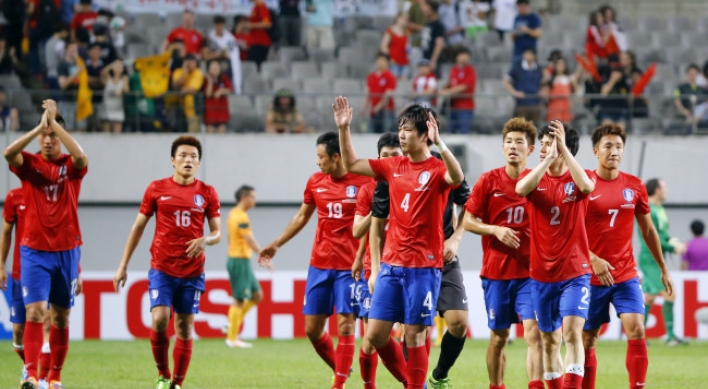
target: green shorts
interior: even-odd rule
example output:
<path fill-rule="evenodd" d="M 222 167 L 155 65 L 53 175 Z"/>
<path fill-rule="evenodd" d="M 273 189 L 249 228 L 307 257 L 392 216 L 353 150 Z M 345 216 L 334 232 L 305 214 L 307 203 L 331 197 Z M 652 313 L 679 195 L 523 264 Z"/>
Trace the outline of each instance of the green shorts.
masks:
<path fill-rule="evenodd" d="M 252 294 L 261 290 L 261 288 L 252 269 L 250 260 L 241 258 L 230 258 L 227 261 L 227 268 L 232 289 L 232 295 L 235 300 L 248 300 L 252 298 Z"/>
<path fill-rule="evenodd" d="M 643 276 L 641 280 L 643 292 L 650 295 L 658 295 L 661 291 L 665 290 L 665 288 L 661 281 L 661 271 L 658 266 L 652 258 L 647 261 L 642 261 L 640 258 L 639 267 Z"/>

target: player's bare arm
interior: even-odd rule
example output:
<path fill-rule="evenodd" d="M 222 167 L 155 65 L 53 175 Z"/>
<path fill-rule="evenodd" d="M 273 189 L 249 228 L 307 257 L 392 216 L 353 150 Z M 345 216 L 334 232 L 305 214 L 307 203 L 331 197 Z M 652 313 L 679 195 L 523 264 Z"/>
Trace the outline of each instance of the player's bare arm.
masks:
<path fill-rule="evenodd" d="M 552 130 L 550 133 L 557 142 L 558 152 L 563 156 L 564 160 L 568 167 L 574 182 L 580 191 L 586 194 L 590 193 L 594 190 L 595 184 L 588 176 L 584 169 L 579 164 L 565 143 L 565 130 L 563 124 L 558 120 L 554 120 L 548 125 Z"/>
<path fill-rule="evenodd" d="M 356 255 L 355 259 L 352 265 L 352 277 L 358 282 L 361 278 L 363 270 L 363 258 L 365 254 L 368 238 L 365 234 L 364 237 L 360 239 L 359 246 Z"/>
<path fill-rule="evenodd" d="M 372 216 L 371 211 L 368 215 L 364 216 L 359 215 L 355 215 L 354 219 L 353 228 L 353 236 L 357 239 L 363 239 L 370 228 Z"/>
<path fill-rule="evenodd" d="M 46 110 L 43 114 L 39 123 L 35 128 L 23 135 L 12 143 L 5 149 L 4 154 L 5 159 L 8 161 L 9 165 L 16 168 L 22 166 L 24 161 L 21 153 L 34 139 L 48 127 L 47 120 L 47 113 Z"/>
<path fill-rule="evenodd" d="M 210 235 L 187 241 L 188 247 L 186 251 L 188 257 L 195 258 L 199 256 L 203 253 L 207 246 L 215 245 L 221 241 L 220 225 L 221 225 L 220 217 L 213 217 L 208 220 Z"/>
<path fill-rule="evenodd" d="M 3 219 L 2 230 L 0 237 L 0 289 L 6 290 L 8 278 L 6 269 L 5 268 L 6 262 L 10 249 L 10 244 L 12 237 L 12 232 L 14 224 L 9 223 Z"/>
<path fill-rule="evenodd" d="M 454 259 L 458 252 L 459 248 L 459 244 L 464 234 L 464 230 L 463 221 L 461 220 L 465 215 L 461 213 L 458 217 L 454 232 L 448 239 L 444 241 L 444 259 L 445 263 L 450 263 Z"/>
<path fill-rule="evenodd" d="M 258 252 L 258 264 L 261 266 L 268 266 L 280 247 L 285 244 L 299 233 L 309 221 L 316 208 L 315 204 L 307 204 L 303 203 L 299 211 L 291 220 L 282 234 L 271 243 Z"/>
<path fill-rule="evenodd" d="M 254 234 L 248 233 L 250 234 L 244 234 L 242 235 L 248 246 L 256 253 L 260 251 L 260 246 L 253 235 Z"/>
<path fill-rule="evenodd" d="M 140 241 L 149 218 L 149 217 L 139 212 L 129 234 L 124 250 L 123 257 L 114 277 L 114 288 L 117 292 L 120 287 L 124 287 L 127 279 L 127 267 L 136 248 Z"/>
<path fill-rule="evenodd" d="M 661 281 L 665 288 L 668 295 L 673 295 L 673 283 L 665 263 L 659 235 L 652 221 L 650 213 L 645 215 L 637 215 L 635 216 L 643 238 L 661 272 Z"/>
<path fill-rule="evenodd" d="M 376 176 L 367 159 L 358 159 L 352 143 L 351 136 L 350 126 L 352 119 L 352 110 L 346 97 L 338 96 L 332 106 L 335 122 L 339 130 L 340 149 L 343 163 L 346 170 L 351 173 L 372 177 Z"/>
<path fill-rule="evenodd" d="M 45 100 L 42 106 L 47 114 L 47 122 L 49 126 L 55 133 L 58 137 L 71 156 L 74 167 L 79 170 L 84 169 L 88 164 L 88 158 L 79 144 L 55 119 L 58 111 L 56 102 L 53 100 Z"/>
<path fill-rule="evenodd" d="M 371 266 L 371 274 L 368 283 L 369 290 L 373 295 L 373 292 L 377 276 L 380 269 L 382 246 L 383 248 L 383 233 L 387 221 L 386 219 L 373 217 L 369 233 L 369 243 Z"/>
<path fill-rule="evenodd" d="M 524 197 L 536 189 L 540 181 L 553 162 L 558 158 L 559 154 L 557 143 L 558 139 L 555 136 L 551 144 L 548 148 L 547 154 L 541 163 L 535 167 L 532 171 L 517 183 L 515 190 L 518 195 Z"/>
<path fill-rule="evenodd" d="M 607 286 L 611 286 L 615 283 L 611 273 L 615 268 L 607 261 L 599 257 L 591 251 L 589 253 L 592 269 L 600 281 L 602 285 Z"/>
<path fill-rule="evenodd" d="M 507 227 L 487 224 L 483 222 L 469 212 L 465 212 L 465 215 L 463 225 L 464 229 L 475 234 L 482 236 L 489 235 L 493 235 L 501 242 L 508 247 L 515 249 L 520 248 L 520 243 L 519 232 Z"/>
<path fill-rule="evenodd" d="M 452 186 L 458 186 L 464 181 L 464 173 L 459 163 L 452 153 L 442 141 L 437 123 L 431 112 L 428 112 L 428 121 L 426 122 L 428 129 L 428 138 L 435 144 L 439 151 L 446 168 L 445 181 Z"/>

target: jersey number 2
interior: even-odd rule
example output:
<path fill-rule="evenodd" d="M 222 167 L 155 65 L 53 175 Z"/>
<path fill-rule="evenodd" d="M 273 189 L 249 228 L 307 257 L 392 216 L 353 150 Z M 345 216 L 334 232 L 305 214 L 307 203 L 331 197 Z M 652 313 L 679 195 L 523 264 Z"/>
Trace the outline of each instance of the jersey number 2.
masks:
<path fill-rule="evenodd" d="M 557 206 L 553 206 L 551 209 L 552 217 L 550 221 L 550 225 L 559 225 L 560 223 L 560 221 L 558 220 L 560 216 L 560 208 Z"/>
<path fill-rule="evenodd" d="M 189 227 L 191 224 L 191 213 L 188 211 L 177 211 L 173 214 L 175 215 L 176 225 L 178 227 Z"/>

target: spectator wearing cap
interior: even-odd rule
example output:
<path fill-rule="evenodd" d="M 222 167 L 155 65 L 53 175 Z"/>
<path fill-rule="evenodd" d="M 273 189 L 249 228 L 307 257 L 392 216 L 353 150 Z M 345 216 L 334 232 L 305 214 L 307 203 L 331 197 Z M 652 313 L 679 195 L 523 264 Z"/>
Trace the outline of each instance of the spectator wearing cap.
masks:
<path fill-rule="evenodd" d="M 511 70 L 504 77 L 502 81 L 504 86 L 512 96 L 516 97 L 516 103 L 513 115 L 516 117 L 522 117 L 533 122 L 538 126 L 540 122 L 541 110 L 539 94 L 542 82 L 542 72 L 536 60 L 536 53 L 534 49 L 528 48 L 523 53 L 522 60 L 512 65 Z"/>
<path fill-rule="evenodd" d="M 697 80 L 699 73 L 699 67 L 695 64 L 690 64 L 686 69 L 686 81 L 677 86 L 674 92 L 674 104 L 679 114 L 685 118 L 687 124 L 692 125 L 701 120 L 705 120 L 706 113 L 706 98 L 708 94 L 707 90 L 697 85 Z"/>
<path fill-rule="evenodd" d="M 384 32 L 381 43 L 380 52 L 389 55 L 391 62 L 390 69 L 395 76 L 400 79 L 406 79 L 410 76 L 409 60 L 407 52 L 408 44 L 408 32 L 407 28 L 408 20 L 408 14 L 401 12 L 396 17 L 393 24 Z"/>
<path fill-rule="evenodd" d="M 412 99 L 414 103 L 421 105 L 425 107 L 434 108 L 437 106 L 437 99 L 434 97 L 437 95 L 438 85 L 437 79 L 431 70 L 429 60 L 422 59 L 418 62 L 417 73 L 413 80 Z"/>
<path fill-rule="evenodd" d="M 452 133 L 467 134 L 471 131 L 475 105 L 474 98 L 476 83 L 476 72 L 474 67 L 470 63 L 471 52 L 466 48 L 462 48 L 457 53 L 454 66 L 450 70 L 449 85 L 440 91 L 440 96 L 450 96 L 450 114 L 451 124 L 450 128 Z"/>
<path fill-rule="evenodd" d="M 284 46 L 297 47 L 301 46 L 302 26 L 302 19 L 300 11 L 300 4 L 302 0 L 279 0 L 279 20 L 281 25 L 282 37 L 281 44 Z"/>
<path fill-rule="evenodd" d="M 445 34 L 445 26 L 440 22 L 438 14 L 439 2 L 436 0 L 424 0 L 421 4 L 424 15 L 425 14 L 427 22 L 422 32 L 422 41 L 421 45 L 423 49 L 423 58 L 430 60 L 431 69 L 435 72 L 436 76 L 439 76 L 438 62 L 446 45 Z"/>
<path fill-rule="evenodd" d="M 445 55 L 444 55 L 446 62 L 454 62 L 456 54 L 459 49 L 465 42 L 464 30 L 460 13 L 460 6 L 457 1 L 449 0 L 440 0 L 438 11 L 439 19 L 445 29 L 445 36 L 446 44 Z"/>
<path fill-rule="evenodd" d="M 186 9 L 182 15 L 182 25 L 172 30 L 162 44 L 161 49 L 161 53 L 167 50 L 170 44 L 179 39 L 184 43 L 187 54 L 198 55 L 204 46 L 204 38 L 202 34 L 194 28 L 194 23 L 195 17 L 193 11 Z"/>
<path fill-rule="evenodd" d="M 87 31 L 92 32 L 94 24 L 98 16 L 98 13 L 92 9 L 92 0 L 80 0 L 79 3 L 78 9 L 75 13 L 71 21 L 71 26 L 72 40 L 76 39 L 76 30 L 81 28 Z"/>
<path fill-rule="evenodd" d="M 388 131 L 392 131 L 395 126 L 395 105 L 393 94 L 395 93 L 397 82 L 395 75 L 389 69 L 389 58 L 386 54 L 378 53 L 376 60 L 376 70 L 369 74 L 367 78 L 367 96 L 364 101 L 361 112 L 362 116 L 369 117 L 369 131 L 375 133 L 383 133 Z"/>
<path fill-rule="evenodd" d="M 19 114 L 17 109 L 6 104 L 6 97 L 4 88 L 0 85 L 0 132 L 4 132 L 15 131 L 19 130 Z"/>
<path fill-rule="evenodd" d="M 494 10 L 494 15 L 493 26 L 499 35 L 500 41 L 503 41 L 506 33 L 513 31 L 515 18 L 517 15 L 517 9 L 516 0 L 493 0 L 492 6 Z"/>
<path fill-rule="evenodd" d="M 225 27 L 226 21 L 223 16 L 218 15 L 214 17 L 213 26 L 215 27 L 207 34 L 207 44 L 203 50 L 202 56 L 205 60 L 210 61 L 215 60 L 219 62 L 220 70 L 230 78 L 233 84 L 233 89 L 237 94 L 241 94 L 241 63 L 240 50 L 238 44 L 234 35 L 227 31 Z"/>
<path fill-rule="evenodd" d="M 187 54 L 184 59 L 182 67 L 174 71 L 172 75 L 172 83 L 173 90 L 179 91 L 181 94 L 183 112 L 187 122 L 187 128 L 188 132 L 193 133 L 200 132 L 200 119 L 196 107 L 196 97 L 201 91 L 204 80 L 204 75 L 199 68 L 198 59 L 194 54 Z"/>
<path fill-rule="evenodd" d="M 307 49 L 311 52 L 315 49 L 335 49 L 335 44 L 333 31 L 334 13 L 334 9 L 333 0 L 306 0 L 307 24 Z"/>
<path fill-rule="evenodd" d="M 520 61 L 525 50 L 530 48 L 535 51 L 537 47 L 537 40 L 542 36 L 541 20 L 539 16 L 531 11 L 529 0 L 517 0 L 517 7 L 518 13 L 514 20 L 514 28 L 511 34 L 514 43 L 513 50 L 512 64 Z"/>
<path fill-rule="evenodd" d="M 298 133 L 309 132 L 305 126 L 303 117 L 297 108 L 295 96 L 291 90 L 285 89 L 280 89 L 274 97 L 272 105 L 266 115 L 265 124 L 265 133 Z"/>
<path fill-rule="evenodd" d="M 705 228 L 703 221 L 699 220 L 695 220 L 691 222 L 690 227 L 692 234 L 695 237 L 687 243 L 686 251 L 683 255 L 681 269 L 691 271 L 708 271 L 708 239 L 703 236 Z"/>
<path fill-rule="evenodd" d="M 250 0 L 254 5 L 247 26 L 250 32 L 250 45 L 248 53 L 248 59 L 256 63 L 259 73 L 261 68 L 261 63 L 267 60 L 269 51 L 272 44 L 268 31 L 272 27 L 272 22 L 269 10 L 263 0 Z"/>

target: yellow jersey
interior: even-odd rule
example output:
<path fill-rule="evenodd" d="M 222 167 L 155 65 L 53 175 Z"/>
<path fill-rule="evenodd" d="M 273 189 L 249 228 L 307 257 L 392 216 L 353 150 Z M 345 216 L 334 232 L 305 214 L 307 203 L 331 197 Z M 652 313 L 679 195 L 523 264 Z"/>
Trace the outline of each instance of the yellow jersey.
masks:
<path fill-rule="evenodd" d="M 229 214 L 227 222 L 227 226 L 229 237 L 229 246 L 228 255 L 232 258 L 241 258 L 250 259 L 252 255 L 252 249 L 245 240 L 244 235 L 251 235 L 251 230 L 250 221 L 246 212 L 236 207 L 234 207 Z"/>

